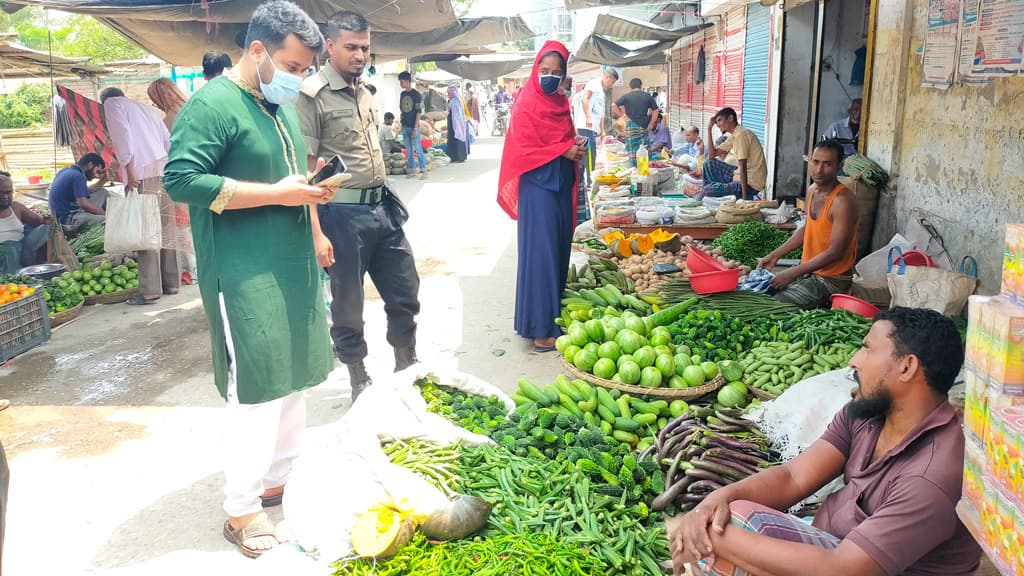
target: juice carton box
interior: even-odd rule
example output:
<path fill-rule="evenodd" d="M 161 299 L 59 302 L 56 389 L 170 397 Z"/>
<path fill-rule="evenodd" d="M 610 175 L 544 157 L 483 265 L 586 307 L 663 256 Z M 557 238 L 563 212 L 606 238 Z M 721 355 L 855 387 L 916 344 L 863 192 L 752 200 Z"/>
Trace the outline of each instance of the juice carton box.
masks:
<path fill-rule="evenodd" d="M 987 469 L 987 461 L 984 446 L 969 439 L 965 443 L 965 454 L 964 475 L 962 493 L 962 500 L 968 504 L 979 515 L 984 505 L 984 480 Z"/>
<path fill-rule="evenodd" d="M 968 298 L 968 324 L 966 337 L 965 360 L 965 369 L 976 370 L 982 367 L 981 359 L 984 354 L 983 324 L 982 320 L 984 305 L 991 297 L 987 296 L 973 295 Z"/>
<path fill-rule="evenodd" d="M 981 514 L 983 543 L 991 550 L 995 550 L 1000 530 L 999 511 L 999 492 L 997 487 L 998 483 L 990 476 L 986 475 L 983 479 L 983 498 L 981 510 Z"/>
<path fill-rule="evenodd" d="M 1017 552 L 1015 562 L 1010 566 L 1013 570 L 1015 574 L 1024 574 L 1024 509 L 1018 505 L 1016 509 L 1017 513 L 1015 527 Z"/>
<path fill-rule="evenodd" d="M 1016 566 L 1016 559 L 1019 552 L 1017 531 L 1017 521 L 1021 513 L 1014 499 L 1000 490 L 997 484 L 991 478 L 985 477 L 984 482 L 984 496 L 983 507 L 981 512 L 983 544 L 991 551 L 993 559 L 996 563 L 1006 567 Z"/>
<path fill-rule="evenodd" d="M 965 431 L 968 439 L 984 444 L 989 410 L 989 396 L 994 393 L 988 387 L 987 378 L 979 374 L 972 369 L 965 369 L 963 373 L 965 386 L 965 402 L 963 422 Z"/>
<path fill-rule="evenodd" d="M 993 547 L 997 557 L 1007 567 L 1016 566 L 1016 559 L 1018 555 L 1017 545 L 1016 524 L 1018 513 L 1016 499 L 1002 491 L 997 489 L 998 523 L 995 545 Z"/>
<path fill-rule="evenodd" d="M 996 408 L 991 411 L 985 445 L 987 466 L 988 473 L 1007 493 L 1019 500 L 1024 496 L 1022 485 L 1024 478 L 1022 455 L 1024 436 L 1024 408 L 1013 407 L 1009 408 Z"/>
<path fill-rule="evenodd" d="M 1006 228 L 1003 255 L 1002 278 L 1002 292 L 1007 295 L 1019 301 L 1024 298 L 1024 224 L 1009 224 Z"/>
<path fill-rule="evenodd" d="M 992 328 L 987 370 L 990 387 L 1007 394 L 1024 394 L 1024 307 L 1011 302 L 1004 297 L 997 297 L 985 304 L 988 314 L 983 311 L 983 316 Z"/>

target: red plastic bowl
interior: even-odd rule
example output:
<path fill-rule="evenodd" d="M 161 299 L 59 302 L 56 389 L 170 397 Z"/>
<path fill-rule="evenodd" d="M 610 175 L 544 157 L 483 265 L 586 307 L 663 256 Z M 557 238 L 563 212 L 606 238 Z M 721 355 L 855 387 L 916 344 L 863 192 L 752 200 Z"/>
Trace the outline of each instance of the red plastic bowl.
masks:
<path fill-rule="evenodd" d="M 843 294 L 835 294 L 831 296 L 832 309 L 843 309 L 868 318 L 874 318 L 881 310 L 867 301 L 855 297 Z"/>
<path fill-rule="evenodd" d="M 934 267 L 934 261 L 925 253 L 918 250 L 909 250 L 903 253 L 902 257 L 897 257 L 894 263 L 896 266 L 902 261 L 907 266 Z"/>
<path fill-rule="evenodd" d="M 691 273 L 698 274 L 726 270 L 729 269 L 710 255 L 695 247 L 689 247 L 687 255 L 686 264 Z"/>
<path fill-rule="evenodd" d="M 708 272 L 692 274 L 687 277 L 691 285 L 695 293 L 703 295 L 733 291 L 737 288 L 739 280 L 740 271 L 737 269 L 726 269 Z"/>

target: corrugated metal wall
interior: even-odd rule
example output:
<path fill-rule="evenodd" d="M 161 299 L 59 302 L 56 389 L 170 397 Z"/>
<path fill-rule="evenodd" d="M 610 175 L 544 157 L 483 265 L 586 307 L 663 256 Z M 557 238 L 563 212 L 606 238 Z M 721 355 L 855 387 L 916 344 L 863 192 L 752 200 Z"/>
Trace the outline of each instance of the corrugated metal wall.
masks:
<path fill-rule="evenodd" d="M 756 3 L 747 6 L 747 23 L 743 70 L 744 75 L 741 123 L 756 134 L 764 146 L 766 142 L 767 110 L 769 87 L 769 69 L 771 46 L 770 41 L 771 9 Z"/>
<path fill-rule="evenodd" d="M 722 107 L 734 107 L 739 113 L 743 103 L 743 65 L 746 22 L 746 6 L 742 4 L 723 14 L 721 24 L 709 28 L 681 40 L 672 50 L 669 71 L 670 124 L 674 132 L 683 126 L 696 125 L 704 133 L 711 117 Z M 701 47 L 705 49 L 705 78 L 702 84 L 694 84 L 698 54 Z"/>

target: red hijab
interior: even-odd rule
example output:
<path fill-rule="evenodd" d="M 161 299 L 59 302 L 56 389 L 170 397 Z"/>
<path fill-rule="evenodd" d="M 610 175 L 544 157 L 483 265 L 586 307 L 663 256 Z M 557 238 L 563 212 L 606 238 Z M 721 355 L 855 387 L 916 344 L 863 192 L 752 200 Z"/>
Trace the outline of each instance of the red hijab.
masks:
<path fill-rule="evenodd" d="M 558 41 L 550 40 L 545 43 L 535 59 L 531 75 L 516 97 L 511 113 L 508 131 L 505 140 L 499 179 L 498 203 L 513 220 L 517 219 L 519 182 L 522 175 L 558 158 L 574 145 L 576 134 L 572 120 L 569 102 L 562 90 L 551 95 L 544 93 L 539 84 L 538 75 L 539 64 L 545 54 L 552 52 L 560 54 L 567 66 L 569 54 L 565 46 Z M 573 194 L 574 214 L 577 196 Z"/>

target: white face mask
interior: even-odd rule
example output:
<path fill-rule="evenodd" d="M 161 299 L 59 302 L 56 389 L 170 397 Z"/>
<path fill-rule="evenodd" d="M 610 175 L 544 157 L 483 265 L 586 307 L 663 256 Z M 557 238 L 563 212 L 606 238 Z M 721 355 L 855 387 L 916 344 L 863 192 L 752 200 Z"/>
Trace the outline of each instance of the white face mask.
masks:
<path fill-rule="evenodd" d="M 274 73 L 269 84 L 264 82 L 262 79 L 259 66 L 256 67 L 258 77 L 261 91 L 266 99 L 271 103 L 280 105 L 294 102 L 297 98 L 304 78 L 283 71 L 277 67 L 268 53 L 267 57 L 274 69 Z"/>

